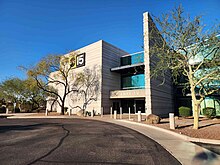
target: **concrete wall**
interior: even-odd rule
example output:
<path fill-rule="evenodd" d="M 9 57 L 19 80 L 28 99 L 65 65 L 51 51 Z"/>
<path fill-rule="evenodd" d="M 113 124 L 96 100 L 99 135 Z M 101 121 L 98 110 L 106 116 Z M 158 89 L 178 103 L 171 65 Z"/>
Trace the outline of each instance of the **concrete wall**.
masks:
<path fill-rule="evenodd" d="M 101 66 L 102 64 L 102 57 L 101 59 L 102 53 L 102 42 L 101 40 L 94 43 L 77 50 L 74 52 L 77 52 L 77 54 L 86 53 L 85 58 L 85 66 L 73 69 L 71 73 L 74 74 L 81 72 L 87 67 L 91 69 L 95 66 L 93 65 Z M 82 98 L 81 98 L 75 94 L 69 94 L 66 99 L 65 103 L 65 107 L 71 108 L 77 106 L 75 105 L 79 105 L 82 106 L 83 102 Z M 95 109 L 96 113 L 100 113 L 101 107 L 101 93 L 100 91 L 98 98 L 98 100 L 93 102 L 89 105 L 88 104 L 87 110 L 90 111 L 94 108 L 94 111 Z M 62 96 L 64 91 L 63 86 L 56 86 L 57 89 L 58 87 L 58 93 Z M 60 106 L 56 106 L 56 110 L 59 114 L 61 111 L 61 110 Z M 73 111 L 73 113 L 75 113 L 80 110 L 78 109 L 80 108 L 74 108 Z M 100 75 L 100 85 L 102 81 L 101 76 Z M 48 110 L 50 105 L 48 104 L 48 106 L 47 104 Z M 68 54 L 64 55 L 66 56 L 70 55 Z M 101 70 L 99 74 L 101 75 Z"/>
<path fill-rule="evenodd" d="M 101 67 L 102 65 L 102 40 L 99 41 L 94 43 L 93 43 L 87 46 L 77 50 L 77 52 L 82 53 L 86 52 L 86 62 L 84 67 L 82 67 L 74 69 L 75 72 L 79 72 L 83 71 L 84 68 L 87 67 L 91 69 L 96 65 L 97 67 Z M 101 96 L 102 98 L 101 92 L 101 88 L 100 91 L 97 101 L 93 101 L 92 103 L 88 105 L 87 110 L 87 111 L 91 111 L 94 109 L 96 113 L 96 114 L 101 113 Z M 77 105 L 81 105 L 82 107 L 83 102 L 82 98 L 78 98 L 80 97 L 76 95 L 75 96 L 73 95 L 71 99 L 68 100 L 75 99 L 74 105 L 72 102 L 72 107 Z M 100 76 L 100 85 L 102 81 L 101 72 L 101 70 L 99 74 Z M 75 112 L 80 109 L 76 109 L 74 112 L 75 114 Z"/>
<path fill-rule="evenodd" d="M 110 107 L 113 105 L 112 100 L 110 100 L 110 91 L 113 90 L 117 90 L 121 88 L 121 82 L 120 75 L 119 73 L 115 73 L 110 71 L 110 68 L 117 67 L 120 65 L 120 57 L 124 55 L 128 54 L 128 53 L 108 43 L 104 41 L 102 43 L 102 85 L 102 106 L 104 109 L 104 113 L 107 113 L 107 115 L 110 111 Z"/>
<path fill-rule="evenodd" d="M 120 74 L 111 72 L 110 68 L 116 67 L 120 65 L 120 57 L 128 53 L 104 41 L 100 40 L 100 41 L 94 43 L 80 49 L 76 50 L 77 54 L 86 53 L 86 59 L 85 66 L 78 68 L 73 69 L 71 73 L 75 74 L 79 72 L 82 72 L 85 67 L 92 69 L 95 65 L 99 67 L 100 69 L 100 92 L 97 101 L 93 101 L 92 103 L 88 105 L 87 110 L 87 111 L 91 111 L 94 109 L 97 115 L 101 113 L 101 107 L 105 108 L 104 109 L 104 114 L 109 113 L 110 108 L 112 105 L 112 100 L 110 100 L 110 91 L 113 90 L 120 89 L 121 80 L 120 79 Z M 65 102 L 65 106 L 72 109 L 74 114 L 80 109 L 78 108 L 72 108 L 78 105 L 82 106 L 83 102 L 82 98 L 81 98 L 76 94 L 71 94 L 69 95 L 68 95 Z M 59 89 L 58 91 L 60 95 L 63 95 L 64 90 L 62 86 L 57 86 L 55 87 Z M 60 106 L 54 106 L 53 110 L 58 112 L 60 114 L 61 110 Z M 50 109 L 50 104 L 48 101 L 47 106 L 47 108 Z M 64 55 L 68 57 L 69 54 Z"/>
<path fill-rule="evenodd" d="M 145 107 L 147 108 L 146 113 L 149 114 L 153 113 L 154 114 L 162 116 L 168 116 L 168 113 L 174 111 L 173 94 L 173 85 L 171 79 L 171 74 L 169 73 L 165 76 L 165 80 L 163 85 L 161 85 L 163 81 L 164 80 L 160 77 L 154 78 L 149 77 L 151 76 L 151 72 L 154 66 L 154 64 L 159 60 L 149 51 L 151 50 L 151 46 L 153 46 L 154 42 L 161 42 L 163 39 L 156 27 L 153 21 L 148 12 L 147 12 L 143 14 L 144 18 L 143 21 L 144 27 L 143 25 L 144 31 L 144 39 L 145 69 L 145 79 L 146 97 L 145 102 L 146 100 Z"/>

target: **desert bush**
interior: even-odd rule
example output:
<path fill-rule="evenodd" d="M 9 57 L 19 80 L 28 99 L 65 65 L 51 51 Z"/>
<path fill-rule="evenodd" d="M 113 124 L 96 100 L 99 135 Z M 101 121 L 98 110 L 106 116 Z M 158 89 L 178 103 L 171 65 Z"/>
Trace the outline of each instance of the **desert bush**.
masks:
<path fill-rule="evenodd" d="M 179 116 L 186 117 L 187 117 L 191 115 L 191 109 L 188 107 L 181 106 L 180 108 L 179 106 Z"/>
<path fill-rule="evenodd" d="M 216 116 L 216 112 L 215 108 L 211 107 L 207 107 L 203 109 L 203 113 L 206 117 L 210 118 Z"/>

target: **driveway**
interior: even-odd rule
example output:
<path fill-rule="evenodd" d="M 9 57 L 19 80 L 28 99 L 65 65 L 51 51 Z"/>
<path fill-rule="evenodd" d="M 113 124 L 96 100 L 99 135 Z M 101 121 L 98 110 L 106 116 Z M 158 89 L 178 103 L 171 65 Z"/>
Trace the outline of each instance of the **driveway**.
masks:
<path fill-rule="evenodd" d="M 34 164 L 38 165 L 49 164 L 127 164 L 145 164 L 149 165 L 153 164 L 157 165 L 180 164 L 173 156 L 157 143 L 149 138 L 133 130 L 117 125 L 99 121 L 79 119 L 0 119 L 0 163 L 6 165 L 19 165 Z"/>

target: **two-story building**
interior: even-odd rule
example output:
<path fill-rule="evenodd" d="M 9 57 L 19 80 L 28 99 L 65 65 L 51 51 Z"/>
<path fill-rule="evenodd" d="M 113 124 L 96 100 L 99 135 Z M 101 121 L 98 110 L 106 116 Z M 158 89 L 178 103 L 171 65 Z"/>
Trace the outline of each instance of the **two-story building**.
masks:
<path fill-rule="evenodd" d="M 160 85 L 162 81 L 160 78 L 152 79 L 150 76 L 151 69 L 156 60 L 150 53 L 150 35 L 155 35 L 149 32 L 153 29 L 157 30 L 148 12 L 143 14 L 143 26 L 144 46 L 143 51 L 131 54 L 130 54 L 125 51 L 102 40 L 96 42 L 75 51 L 82 55 L 83 53 L 85 64 L 72 70 L 76 73 L 82 71 L 86 67 L 91 68 L 97 64 L 100 68 L 100 92 L 97 100 L 88 105 L 87 111 L 91 111 L 94 109 L 97 114 L 101 112 L 101 107 L 103 107 L 105 113 L 110 113 L 110 107 L 118 111 L 121 106 L 123 113 L 127 113 L 129 106 L 132 113 L 137 113 L 137 111 L 141 111 L 142 113 L 149 114 L 153 113 L 162 116 L 167 116 L 169 112 L 174 112 L 173 101 L 173 87 L 170 75 L 167 75 L 166 80 L 164 85 Z M 71 101 L 73 96 L 69 95 L 66 100 L 66 107 L 70 108 L 80 103 L 80 100 L 73 102 Z M 53 104 L 52 110 L 60 112 L 60 108 L 57 104 Z M 49 110 L 51 106 L 50 102 L 46 103 Z M 80 109 L 73 109 L 73 113 L 75 113 Z M 63 90 L 58 88 L 58 92 Z"/>

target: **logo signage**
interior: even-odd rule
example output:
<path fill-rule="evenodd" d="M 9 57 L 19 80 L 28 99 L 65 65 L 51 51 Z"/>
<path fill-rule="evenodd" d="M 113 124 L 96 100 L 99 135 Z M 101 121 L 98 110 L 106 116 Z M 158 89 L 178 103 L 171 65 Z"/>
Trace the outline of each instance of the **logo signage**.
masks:
<path fill-rule="evenodd" d="M 72 68 L 76 68 L 80 67 L 85 66 L 85 53 L 81 53 L 83 54 L 76 55 L 70 58 L 70 65 Z"/>
<path fill-rule="evenodd" d="M 121 90 L 111 91 L 110 94 L 110 98 L 138 98 L 147 96 L 145 94 L 145 90 L 143 89 L 137 89 L 135 90 Z"/>

